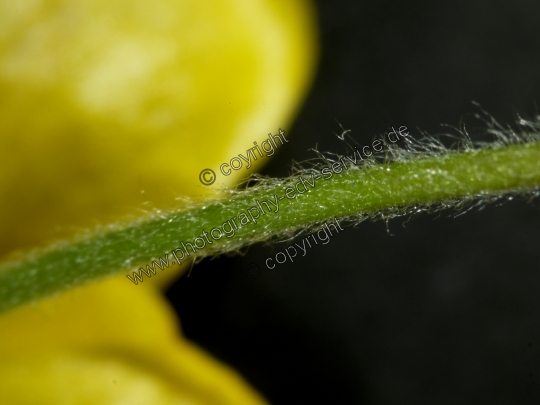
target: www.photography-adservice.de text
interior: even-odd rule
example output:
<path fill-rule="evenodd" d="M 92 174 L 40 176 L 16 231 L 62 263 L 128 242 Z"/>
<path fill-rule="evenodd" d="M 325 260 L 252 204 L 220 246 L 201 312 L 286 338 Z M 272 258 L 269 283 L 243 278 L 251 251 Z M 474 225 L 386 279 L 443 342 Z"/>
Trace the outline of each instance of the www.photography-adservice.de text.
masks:
<path fill-rule="evenodd" d="M 154 259 L 151 265 L 147 263 L 146 268 L 140 267 L 137 271 L 133 271 L 133 278 L 128 275 L 126 277 L 135 284 L 143 281 L 143 273 L 148 277 L 156 274 L 156 267 L 163 270 L 173 264 L 181 265 L 182 261 L 191 256 L 190 250 L 196 256 L 197 251 L 205 248 L 207 244 L 211 244 L 225 236 L 232 239 L 238 229 L 252 223 L 256 224 L 258 218 L 264 215 L 278 212 L 280 203 L 284 198 L 293 199 L 315 187 L 316 183 L 322 176 L 325 181 L 329 179 L 335 174 L 339 174 L 353 166 L 359 164 L 358 157 L 363 161 L 361 152 L 357 149 L 352 158 L 348 156 L 343 157 L 337 162 L 328 162 L 328 167 L 323 167 L 319 173 L 310 173 L 308 178 L 301 175 L 297 177 L 297 183 L 289 182 L 282 196 L 275 194 L 270 198 L 262 201 L 255 199 L 255 205 L 230 218 L 221 225 L 213 228 L 208 232 L 203 229 L 200 236 L 196 237 L 192 243 L 182 241 L 177 249 L 170 250 L 175 260 L 169 263 L 169 255 L 165 254 L 164 258 L 159 258 L 159 262 Z M 394 130 L 387 135 L 393 144 L 399 140 L 398 132 L 403 136 L 408 136 L 407 127 L 400 127 L 399 132 Z M 382 146 L 381 140 L 375 140 L 372 144 L 374 150 L 379 152 L 378 146 Z M 392 141 L 391 134 L 395 135 L 396 140 Z M 362 148 L 364 152 L 367 146 Z M 347 159 L 350 163 L 344 160 Z"/>

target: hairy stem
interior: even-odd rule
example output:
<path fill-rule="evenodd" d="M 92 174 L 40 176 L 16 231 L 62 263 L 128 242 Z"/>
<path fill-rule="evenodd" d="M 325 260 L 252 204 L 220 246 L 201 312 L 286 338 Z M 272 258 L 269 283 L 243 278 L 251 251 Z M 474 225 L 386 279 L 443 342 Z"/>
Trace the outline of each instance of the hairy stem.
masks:
<path fill-rule="evenodd" d="M 333 173 L 329 179 L 314 179 L 316 171 L 311 169 L 301 174 L 305 178 L 302 186 L 299 176 L 279 181 L 271 179 L 245 191 L 235 192 L 230 196 L 185 210 L 153 214 L 130 223 L 99 231 L 73 242 L 62 242 L 47 249 L 31 253 L 21 260 L 5 263 L 0 269 L 0 311 L 97 279 L 118 274 L 142 266 L 168 254 L 172 258 L 171 251 L 180 247 L 181 242 L 191 243 L 205 231 L 209 234 L 213 228 L 225 229 L 224 224 L 234 217 L 238 228 L 216 240 L 218 232 L 214 232 L 215 239 L 209 235 L 204 247 L 196 252 L 197 258 L 233 251 L 241 247 L 276 236 L 290 236 L 299 231 L 314 227 L 331 218 L 361 219 L 371 216 L 390 216 L 410 212 L 418 206 L 426 207 L 443 202 L 460 202 L 507 194 L 535 191 L 540 187 L 540 141 L 491 148 L 470 150 L 458 153 L 450 153 L 364 167 L 351 166 L 339 174 Z M 286 197 L 287 187 L 296 187 L 294 199 Z M 263 207 L 256 219 L 253 207 Z M 241 223 L 249 216 L 250 208 L 253 221 Z M 263 204 L 277 199 L 279 205 Z M 239 213 L 247 213 L 246 217 L 239 218 Z"/>

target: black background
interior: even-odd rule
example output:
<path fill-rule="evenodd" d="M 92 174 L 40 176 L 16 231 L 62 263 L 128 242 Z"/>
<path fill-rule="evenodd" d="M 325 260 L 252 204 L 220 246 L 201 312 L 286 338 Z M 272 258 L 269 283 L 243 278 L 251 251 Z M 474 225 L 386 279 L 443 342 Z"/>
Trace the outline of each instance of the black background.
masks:
<path fill-rule="evenodd" d="M 366 222 L 332 237 L 329 243 L 309 250 L 306 256 L 268 271 L 263 261 L 288 245 L 284 243 L 252 246 L 244 256 L 202 261 L 167 292 L 179 314 L 185 335 L 236 369 L 273 404 L 325 403 L 354 404 L 482 403 L 508 404 L 540 403 L 540 202 L 516 199 L 500 204 L 492 204 L 455 218 L 455 211 L 416 215 L 404 225 L 405 218 L 390 220 L 388 233 L 385 222 Z M 476 101 L 501 123 L 515 123 L 517 113 L 529 118 L 536 116 L 540 87 L 540 2 L 531 0 L 413 1 L 318 1 L 318 12 L 322 53 L 315 84 L 288 135 L 290 142 L 278 151 L 261 173 L 282 177 L 290 173 L 291 162 L 315 157 L 308 149 L 318 144 L 319 150 L 346 153 L 345 145 L 332 134 L 340 132 L 338 120 L 360 144 L 367 144 L 393 126 L 407 125 L 414 137 L 421 136 L 417 128 L 435 134 L 446 131 L 439 124 L 459 125 L 462 118 L 473 129 L 482 125 L 468 116 L 479 111 L 470 101 Z M 252 263 L 262 266 L 257 279 L 247 278 L 243 268 Z"/>

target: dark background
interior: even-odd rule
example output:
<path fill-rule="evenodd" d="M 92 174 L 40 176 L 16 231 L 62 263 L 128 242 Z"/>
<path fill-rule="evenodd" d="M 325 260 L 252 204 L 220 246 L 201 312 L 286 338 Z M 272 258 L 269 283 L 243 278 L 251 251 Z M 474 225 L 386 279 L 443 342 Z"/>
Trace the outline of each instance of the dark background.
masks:
<path fill-rule="evenodd" d="M 540 201 L 515 200 L 489 205 L 455 218 L 456 212 L 448 210 L 441 215 L 421 213 L 404 224 L 406 218 L 390 220 L 388 234 L 385 222 L 366 222 L 332 237 L 328 244 L 309 249 L 306 256 L 268 271 L 263 261 L 288 245 L 284 243 L 252 246 L 245 256 L 204 260 L 167 292 L 178 311 L 186 336 L 236 369 L 273 404 L 321 403 L 342 404 L 478 404 L 513 404 L 540 403 Z M 346 153 L 345 145 L 332 133 L 340 131 L 337 119 L 360 144 L 367 144 L 393 126 L 407 125 L 414 137 L 420 137 L 417 127 L 434 135 L 446 131 L 439 124 L 459 125 L 462 117 L 472 130 L 482 125 L 469 116 L 480 111 L 470 103 L 475 100 L 501 123 L 515 123 L 517 113 L 529 118 L 536 116 L 540 89 L 540 4 L 537 0 L 407 1 L 317 1 L 322 55 L 316 80 L 302 111 L 288 133 L 289 143 L 279 149 L 261 173 L 283 177 L 290 172 L 291 162 L 315 157 L 308 149 L 318 144 L 319 150 Z M 247 278 L 243 268 L 252 263 L 262 266 L 257 279 Z"/>

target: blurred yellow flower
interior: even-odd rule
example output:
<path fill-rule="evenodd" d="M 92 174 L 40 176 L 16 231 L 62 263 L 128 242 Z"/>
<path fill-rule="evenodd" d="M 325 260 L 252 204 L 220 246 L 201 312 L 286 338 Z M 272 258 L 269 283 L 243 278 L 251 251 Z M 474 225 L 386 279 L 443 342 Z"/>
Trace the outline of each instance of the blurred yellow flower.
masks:
<path fill-rule="evenodd" d="M 170 208 L 178 205 L 177 197 L 203 198 L 248 174 L 248 170 L 221 177 L 210 187 L 201 186 L 198 176 L 201 169 L 215 167 L 290 123 L 311 80 L 316 56 L 315 20 L 309 0 L 117 0 L 0 1 L 0 160 L 3 169 L 0 173 L 0 257 L 58 238 L 66 238 L 85 228 L 136 215 L 141 209 Z M 124 276 L 79 288 L 0 316 L 0 404 L 261 404 L 265 402 L 230 369 L 218 363 L 180 337 L 173 314 L 161 294 L 151 286 L 153 280 L 135 288 Z"/>
<path fill-rule="evenodd" d="M 112 222 L 127 214 L 136 215 L 144 204 L 162 209 L 178 205 L 175 196 L 207 196 L 211 188 L 202 186 L 198 178 L 200 171 L 208 167 L 216 167 L 289 123 L 311 79 L 314 59 L 314 23 L 310 4 L 303 0 L 215 0 L 202 2 L 194 0 L 126 0 L 118 1 L 96 0 L 22 1 L 0 0 L 0 160 L 4 169 L 0 172 L 1 211 L 0 220 L 1 257 L 16 249 L 32 247 L 52 238 L 67 237 L 88 226 Z M 213 187 L 234 184 L 244 172 L 234 172 L 230 177 L 220 177 Z"/>
<path fill-rule="evenodd" d="M 135 288 L 123 279 L 116 278 L 69 291 L 56 298 L 44 300 L 33 306 L 22 307 L 4 314 L 0 319 L 0 404 L 250 404 L 265 404 L 264 400 L 244 383 L 233 371 L 213 360 L 191 344 L 179 338 L 174 314 L 156 288 Z"/>

